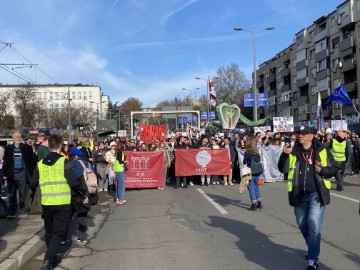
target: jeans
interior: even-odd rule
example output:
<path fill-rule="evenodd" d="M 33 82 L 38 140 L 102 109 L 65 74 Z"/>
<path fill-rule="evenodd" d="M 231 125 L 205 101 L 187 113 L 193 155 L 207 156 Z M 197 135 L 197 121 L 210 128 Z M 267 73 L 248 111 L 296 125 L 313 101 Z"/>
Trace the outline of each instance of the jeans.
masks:
<path fill-rule="evenodd" d="M 308 195 L 304 195 L 300 201 L 300 205 L 294 208 L 294 212 L 296 217 L 296 221 L 303 236 L 306 242 L 308 249 L 308 260 L 317 260 L 320 253 L 321 229 L 324 217 L 325 211 L 325 206 L 319 202 L 319 197 L 317 191 Z"/>
<path fill-rule="evenodd" d="M 8 181 L 8 185 L 9 201 L 8 215 L 15 215 L 17 211 L 17 191 L 19 191 L 19 203 L 20 209 L 26 208 L 25 207 L 25 203 L 27 196 L 28 190 L 28 186 L 26 182 L 25 175 L 25 170 L 22 171 L 17 173 L 14 173 L 14 179 Z"/>
<path fill-rule="evenodd" d="M 260 175 L 256 176 L 252 176 L 251 180 L 249 181 L 248 188 L 249 193 L 250 197 L 252 203 L 256 203 L 256 202 L 261 200 L 261 195 L 260 190 L 258 184 L 258 182 Z"/>
<path fill-rule="evenodd" d="M 97 163 L 97 172 L 101 177 L 102 179 L 99 180 L 99 188 L 100 190 L 109 188 L 108 187 L 108 179 L 106 177 L 106 166 L 105 164 Z"/>
<path fill-rule="evenodd" d="M 125 172 L 115 172 L 116 181 L 117 181 L 116 195 L 116 199 L 123 200 L 125 195 Z"/>

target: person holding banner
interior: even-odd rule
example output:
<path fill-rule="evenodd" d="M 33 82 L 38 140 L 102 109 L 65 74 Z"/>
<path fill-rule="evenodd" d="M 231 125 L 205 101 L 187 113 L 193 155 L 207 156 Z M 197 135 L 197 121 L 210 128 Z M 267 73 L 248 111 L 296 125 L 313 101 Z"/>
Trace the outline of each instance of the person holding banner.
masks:
<path fill-rule="evenodd" d="M 230 174 L 228 175 L 224 175 L 224 185 L 230 184 L 228 185 L 233 185 L 232 181 L 232 177 L 233 163 L 234 165 L 236 155 L 235 150 L 231 143 L 231 139 L 230 137 L 226 137 L 224 140 L 224 144 L 223 148 L 227 149 L 229 154 L 230 162 L 229 167 L 230 165 Z"/>
<path fill-rule="evenodd" d="M 248 185 L 248 189 L 251 201 L 251 207 L 247 210 L 251 211 L 255 211 L 263 208 L 262 203 L 261 193 L 258 185 L 258 181 L 260 176 L 263 172 L 263 166 L 261 162 L 261 159 L 257 145 L 257 138 L 247 138 L 245 146 L 246 151 L 244 157 L 243 164 L 250 168 L 252 177 Z"/>
<path fill-rule="evenodd" d="M 205 136 L 203 136 L 202 139 L 198 145 L 198 148 L 201 149 L 210 149 L 209 144 L 208 138 Z M 201 184 L 199 185 L 203 186 L 205 184 L 206 186 L 211 185 L 211 175 L 201 175 Z"/>
<path fill-rule="evenodd" d="M 336 182 L 337 186 L 336 190 L 341 192 L 344 188 L 343 187 L 343 176 L 348 156 L 348 151 L 346 139 L 347 134 L 346 133 L 342 128 L 335 128 L 336 133 L 335 138 L 334 138 L 330 141 L 329 148 L 336 162 L 334 165 L 335 166 L 339 169 L 335 177 Z"/>
<path fill-rule="evenodd" d="M 330 193 L 331 183 L 329 179 L 336 175 L 338 169 L 332 166 L 335 161 L 329 149 L 314 138 L 314 133 L 318 132 L 309 127 L 301 126 L 300 130 L 298 140 L 293 147 L 289 146 L 284 146 L 282 154 L 278 163 L 278 168 L 281 173 L 287 174 L 288 186 L 288 194 L 289 204 L 294 207 L 294 212 L 298 226 L 305 240 L 307 246 L 307 250 L 308 270 L 314 270 L 318 268 L 318 263 L 320 251 L 321 235 L 321 229 L 325 212 L 325 206 L 330 203 Z"/>

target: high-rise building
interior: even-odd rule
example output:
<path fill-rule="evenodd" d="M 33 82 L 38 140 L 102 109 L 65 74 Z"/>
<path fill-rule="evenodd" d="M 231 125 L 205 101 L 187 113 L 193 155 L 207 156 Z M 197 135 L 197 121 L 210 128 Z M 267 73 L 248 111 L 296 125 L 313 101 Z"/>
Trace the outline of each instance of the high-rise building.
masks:
<path fill-rule="evenodd" d="M 344 105 L 341 110 L 339 104 L 324 105 L 328 98 L 339 85 L 343 84 L 353 104 L 359 108 L 359 98 L 360 90 L 358 80 L 360 76 L 360 60 L 357 56 L 360 51 L 360 33 L 360 0 L 348 0 L 339 5 L 333 12 L 318 19 L 309 26 L 295 34 L 295 38 L 292 44 L 261 65 L 257 71 L 256 85 L 260 93 L 268 93 L 268 107 L 259 108 L 258 113 L 260 118 L 267 116 L 271 119 L 275 116 L 293 116 L 295 126 L 306 125 L 313 125 L 316 121 L 317 93 L 320 92 L 323 106 L 323 112 L 325 120 L 340 119 L 340 114 L 351 124 L 360 123 L 360 119 L 354 107 Z"/>

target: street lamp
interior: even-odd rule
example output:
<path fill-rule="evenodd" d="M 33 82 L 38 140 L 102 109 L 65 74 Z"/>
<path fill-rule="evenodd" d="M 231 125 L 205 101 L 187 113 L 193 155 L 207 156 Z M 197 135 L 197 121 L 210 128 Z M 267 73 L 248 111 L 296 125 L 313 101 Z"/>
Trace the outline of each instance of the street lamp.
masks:
<path fill-rule="evenodd" d="M 101 105 L 101 104 L 106 102 L 107 101 L 97 102 L 91 101 L 89 102 L 97 105 L 97 116 L 98 120 L 100 115 L 99 111 L 99 107 L 98 106 Z"/>
<path fill-rule="evenodd" d="M 244 31 L 252 34 L 253 38 L 253 60 L 254 64 L 253 77 L 253 90 L 254 100 L 253 115 L 253 119 L 256 123 L 257 119 L 257 113 L 258 101 L 256 83 L 256 34 L 262 31 L 268 30 L 266 31 L 272 30 L 275 28 L 273 27 L 268 27 L 263 29 L 255 31 L 252 31 L 241 28 L 232 28 L 236 31 Z"/>
<path fill-rule="evenodd" d="M 187 91 L 191 92 L 190 93 L 191 100 L 192 98 L 192 91 L 194 91 L 195 92 L 195 96 L 194 99 L 196 99 L 196 89 L 197 90 L 201 88 L 196 88 L 192 89 L 182 88 L 182 90 Z"/>
<path fill-rule="evenodd" d="M 206 82 L 207 90 L 207 113 L 208 123 L 210 119 L 210 101 L 209 103 L 210 99 L 209 88 L 209 84 L 208 79 L 201 78 L 199 77 L 195 77 L 195 79 L 200 80 L 204 80 Z"/>

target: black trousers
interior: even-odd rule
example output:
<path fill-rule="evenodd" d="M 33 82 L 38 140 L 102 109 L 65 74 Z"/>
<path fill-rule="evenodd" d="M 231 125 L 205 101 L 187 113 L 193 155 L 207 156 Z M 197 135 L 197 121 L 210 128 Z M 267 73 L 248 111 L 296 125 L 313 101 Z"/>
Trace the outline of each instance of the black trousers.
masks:
<path fill-rule="evenodd" d="M 49 260 L 51 263 L 55 263 L 56 259 L 56 255 L 59 251 L 61 246 L 61 242 L 66 236 L 71 219 L 72 211 L 70 203 L 69 205 L 60 205 L 48 206 L 43 205 L 43 213 L 45 233 L 45 238 L 47 249 L 46 255 L 45 256 L 45 260 Z"/>

